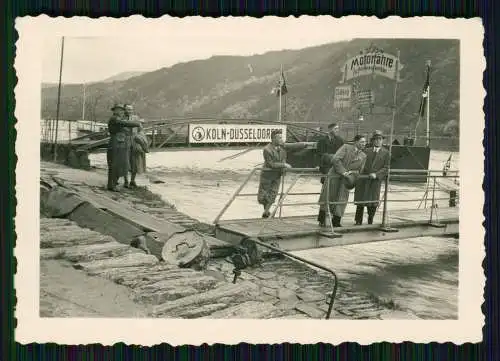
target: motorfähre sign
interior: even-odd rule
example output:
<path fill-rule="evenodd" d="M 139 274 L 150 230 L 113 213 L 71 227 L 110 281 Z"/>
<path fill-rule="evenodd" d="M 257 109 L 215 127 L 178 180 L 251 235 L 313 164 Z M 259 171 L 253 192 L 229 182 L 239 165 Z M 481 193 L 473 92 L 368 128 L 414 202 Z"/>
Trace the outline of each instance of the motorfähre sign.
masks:
<path fill-rule="evenodd" d="M 199 144 L 210 143 L 267 143 L 271 142 L 271 134 L 274 130 L 278 130 L 282 131 L 283 140 L 286 140 L 286 125 L 244 124 L 189 124 L 189 143 L 195 143 Z"/>
<path fill-rule="evenodd" d="M 400 80 L 399 75 L 400 71 L 403 67 L 400 62 L 398 57 L 387 53 L 379 52 L 372 52 L 370 53 L 362 54 L 349 58 L 341 69 L 343 73 L 342 83 L 354 78 L 374 74 L 380 75 L 395 80 Z"/>

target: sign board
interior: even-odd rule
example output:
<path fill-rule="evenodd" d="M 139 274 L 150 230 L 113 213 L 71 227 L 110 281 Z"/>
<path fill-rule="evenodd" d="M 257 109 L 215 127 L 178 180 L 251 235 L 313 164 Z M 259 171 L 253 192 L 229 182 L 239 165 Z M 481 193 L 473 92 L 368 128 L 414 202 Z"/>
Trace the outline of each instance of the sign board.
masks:
<path fill-rule="evenodd" d="M 374 104 L 374 95 L 373 91 L 369 90 L 361 90 L 356 93 L 356 104 L 359 105 L 367 105 Z"/>
<path fill-rule="evenodd" d="M 341 70 L 343 73 L 342 83 L 358 77 L 375 74 L 380 75 L 395 80 L 400 80 L 399 74 L 403 66 L 400 62 L 398 57 L 387 53 L 377 52 L 371 52 L 362 54 L 352 57 L 342 66 Z M 396 68 L 398 68 L 397 75 L 396 72 Z"/>
<path fill-rule="evenodd" d="M 334 107 L 336 111 L 341 111 L 349 109 L 351 105 L 352 89 L 350 85 L 346 86 L 339 86 L 335 88 L 334 101 Z"/>
<path fill-rule="evenodd" d="M 281 130 L 283 139 L 286 142 L 286 132 L 287 126 L 278 124 L 274 125 L 256 124 L 189 124 L 189 143 L 199 144 L 216 143 L 267 143 L 271 142 L 271 132 L 275 130 Z"/>

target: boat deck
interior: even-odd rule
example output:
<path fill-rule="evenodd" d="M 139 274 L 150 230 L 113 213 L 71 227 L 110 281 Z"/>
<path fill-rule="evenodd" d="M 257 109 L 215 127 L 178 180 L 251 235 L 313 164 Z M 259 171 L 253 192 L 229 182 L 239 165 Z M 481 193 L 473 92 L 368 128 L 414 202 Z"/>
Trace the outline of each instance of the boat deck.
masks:
<path fill-rule="evenodd" d="M 336 234 L 332 234 L 329 228 L 319 227 L 316 216 L 297 216 L 280 218 L 227 220 L 219 222 L 216 231 L 217 238 L 236 244 L 246 237 L 256 237 L 268 241 L 287 251 L 336 246 L 428 236 L 449 236 L 458 234 L 459 218 L 459 208 L 435 208 L 432 225 L 430 221 L 431 209 L 403 210 L 395 212 L 389 215 L 389 228 L 381 229 L 382 217 L 381 211 L 376 216 L 373 225 L 354 225 L 354 214 L 345 214 L 343 218 L 342 227 L 334 229 Z"/>

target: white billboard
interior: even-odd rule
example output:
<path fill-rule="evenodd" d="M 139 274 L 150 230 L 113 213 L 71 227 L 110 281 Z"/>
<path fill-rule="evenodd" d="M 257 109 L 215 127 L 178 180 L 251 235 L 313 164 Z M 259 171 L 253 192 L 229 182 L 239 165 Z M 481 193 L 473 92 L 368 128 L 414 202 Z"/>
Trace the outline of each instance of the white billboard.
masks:
<path fill-rule="evenodd" d="M 346 85 L 348 86 L 338 86 L 335 88 L 334 101 L 334 107 L 336 111 L 342 111 L 350 109 L 351 103 L 352 89 L 350 85 Z"/>
<path fill-rule="evenodd" d="M 271 141 L 271 132 L 275 130 L 281 130 L 282 132 L 283 140 L 286 140 L 286 125 L 245 124 L 189 124 L 189 143 L 203 144 L 210 143 L 267 143 Z"/>

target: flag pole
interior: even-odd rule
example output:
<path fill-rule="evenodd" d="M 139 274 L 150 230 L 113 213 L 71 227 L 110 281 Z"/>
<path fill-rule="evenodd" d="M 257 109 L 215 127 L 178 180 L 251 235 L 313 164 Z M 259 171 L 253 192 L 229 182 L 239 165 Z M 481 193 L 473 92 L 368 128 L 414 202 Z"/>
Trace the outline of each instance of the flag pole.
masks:
<path fill-rule="evenodd" d="M 400 53 L 399 49 L 397 52 L 397 57 L 395 67 L 395 81 L 393 97 L 393 102 L 392 117 L 390 134 L 389 153 L 389 159 L 392 160 L 392 155 L 393 137 L 395 118 L 396 114 L 397 96 L 397 91 L 399 79 Z M 385 184 L 384 193 L 383 210 L 382 229 L 387 232 L 398 231 L 390 227 L 388 223 L 388 211 L 387 206 L 388 190 L 390 181 L 391 161 L 390 161 L 388 166 L 386 179 Z"/>
<path fill-rule="evenodd" d="M 58 131 L 59 120 L 60 104 L 61 88 L 62 70 L 63 66 L 64 44 L 64 35 L 62 38 L 61 48 L 60 69 L 59 75 L 58 94 L 57 102 L 56 117 L 55 135 L 54 144 L 54 157 L 53 159 L 55 163 L 57 159 L 57 153 Z"/>
<path fill-rule="evenodd" d="M 283 69 L 283 65 L 281 64 L 280 72 L 279 85 L 279 104 L 278 121 L 281 122 L 282 120 L 282 100 L 283 86 L 282 81 Z"/>
<path fill-rule="evenodd" d="M 430 145 L 430 81 L 427 87 L 427 93 L 426 114 L 426 142 L 428 148 Z M 430 68 L 431 64 L 431 60 L 427 61 L 427 70 L 428 72 L 427 77 L 429 77 Z"/>

